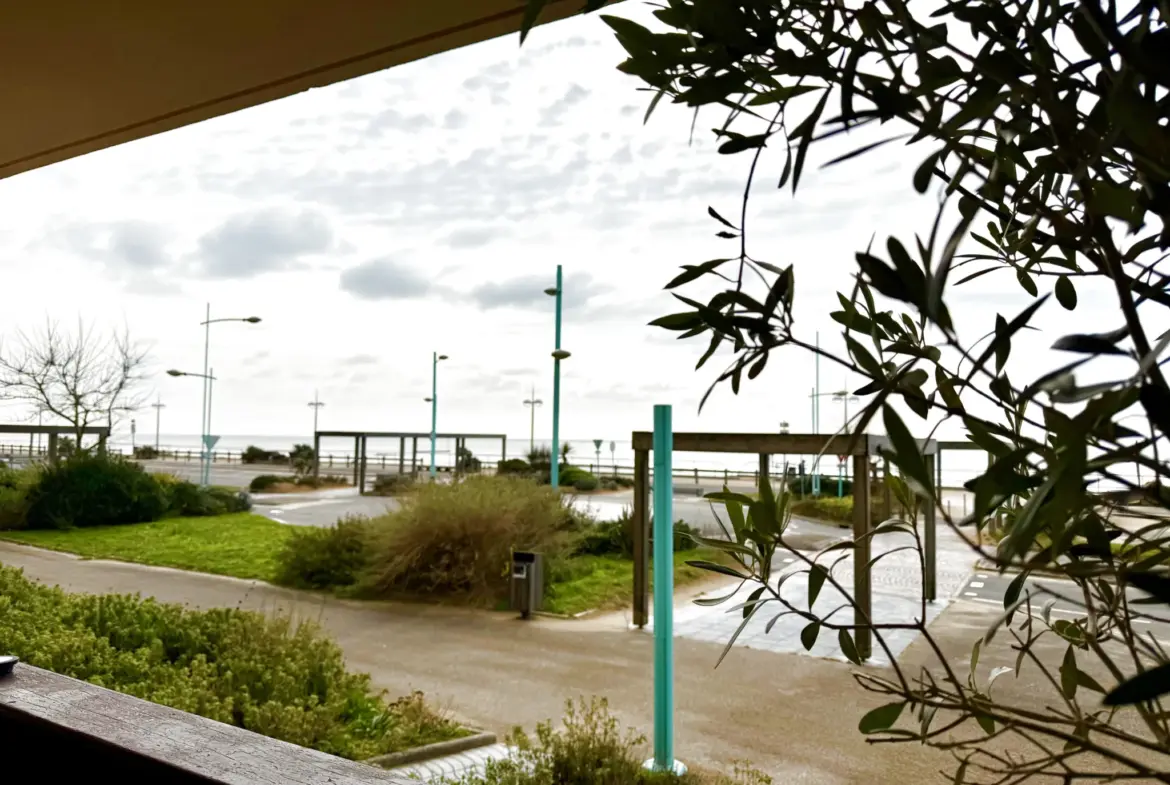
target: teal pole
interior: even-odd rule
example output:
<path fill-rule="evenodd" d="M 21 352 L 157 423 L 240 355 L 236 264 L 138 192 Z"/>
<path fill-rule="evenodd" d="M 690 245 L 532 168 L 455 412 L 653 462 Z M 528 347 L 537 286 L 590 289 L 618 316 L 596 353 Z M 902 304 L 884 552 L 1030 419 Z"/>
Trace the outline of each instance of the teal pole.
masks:
<path fill-rule="evenodd" d="M 843 496 L 843 464 L 839 463 L 838 472 L 838 480 L 837 497 L 840 498 Z"/>
<path fill-rule="evenodd" d="M 814 414 L 814 431 L 819 435 L 821 431 L 819 423 L 819 404 L 820 400 L 819 379 L 819 330 L 815 335 L 815 343 L 817 351 L 815 355 L 815 371 L 814 404 L 813 408 Z M 814 456 L 812 476 L 812 492 L 815 497 L 820 494 L 820 485 L 819 456 Z"/>
<path fill-rule="evenodd" d="M 437 368 L 438 356 L 437 352 L 433 352 L 432 373 L 432 395 L 431 399 L 432 407 L 432 417 L 430 439 L 430 467 L 429 474 L 431 479 L 434 480 L 436 476 L 436 452 L 437 406 Z"/>
<path fill-rule="evenodd" d="M 655 405 L 653 441 L 654 469 L 653 486 L 653 612 L 655 662 L 654 668 L 654 758 L 646 767 L 656 771 L 672 771 L 681 776 L 687 769 L 674 758 L 673 741 L 674 698 L 673 689 L 673 555 L 672 458 L 673 443 L 672 410 L 670 405 Z"/>
<path fill-rule="evenodd" d="M 558 264 L 556 270 L 555 311 L 555 341 L 554 364 L 552 440 L 551 451 L 550 485 L 555 489 L 559 487 L 559 423 L 560 363 L 562 312 L 563 286 L 562 277 L 562 266 Z"/>
<path fill-rule="evenodd" d="M 204 357 L 202 402 L 201 409 L 201 471 L 200 475 L 201 485 L 206 488 L 209 484 L 209 468 L 207 438 L 210 432 L 209 427 L 210 416 L 209 411 L 210 379 L 209 360 L 210 326 L 210 306 L 208 302 L 206 306 L 205 329 L 205 348 Z"/>

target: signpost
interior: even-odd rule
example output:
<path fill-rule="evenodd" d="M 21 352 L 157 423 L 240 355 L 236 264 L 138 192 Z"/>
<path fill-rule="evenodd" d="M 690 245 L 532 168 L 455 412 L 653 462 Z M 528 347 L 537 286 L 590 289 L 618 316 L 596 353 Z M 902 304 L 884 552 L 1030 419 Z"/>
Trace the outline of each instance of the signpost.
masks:
<path fill-rule="evenodd" d="M 600 455 L 601 447 L 603 443 L 603 439 L 594 439 L 593 441 L 595 448 L 595 454 L 597 462 L 597 474 L 600 475 L 602 473 L 600 465 Z"/>
<path fill-rule="evenodd" d="M 673 714 L 674 710 L 673 675 L 673 556 L 672 460 L 673 440 L 672 410 L 670 405 L 654 405 L 653 458 L 654 462 L 653 491 L 653 617 L 655 652 L 654 677 L 654 757 L 645 764 L 646 768 L 655 771 L 671 771 L 680 776 L 686 773 L 686 766 L 674 759 L 673 742 Z"/>
<path fill-rule="evenodd" d="M 609 450 L 611 454 L 611 463 L 613 467 L 613 472 L 615 479 L 617 476 L 617 471 L 615 453 L 616 445 L 616 441 L 610 441 L 609 446 Z"/>

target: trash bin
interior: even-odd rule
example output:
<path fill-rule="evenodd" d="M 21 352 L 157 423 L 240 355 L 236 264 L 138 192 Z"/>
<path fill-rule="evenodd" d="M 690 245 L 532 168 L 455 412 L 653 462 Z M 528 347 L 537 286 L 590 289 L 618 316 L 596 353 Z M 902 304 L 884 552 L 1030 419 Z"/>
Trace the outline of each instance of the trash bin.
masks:
<path fill-rule="evenodd" d="M 513 609 L 519 611 L 521 618 L 528 619 L 532 612 L 541 608 L 543 595 L 543 558 L 541 553 L 514 551 L 512 555 L 511 576 L 511 605 Z"/>

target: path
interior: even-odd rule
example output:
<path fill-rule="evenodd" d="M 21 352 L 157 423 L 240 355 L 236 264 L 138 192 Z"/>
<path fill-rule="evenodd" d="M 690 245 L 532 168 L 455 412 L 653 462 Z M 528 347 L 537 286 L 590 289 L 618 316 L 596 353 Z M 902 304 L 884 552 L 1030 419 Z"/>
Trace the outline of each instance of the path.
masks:
<path fill-rule="evenodd" d="M 531 730 L 538 721 L 560 717 L 565 699 L 578 695 L 607 695 L 616 718 L 649 733 L 652 728 L 652 636 L 591 624 L 542 619 L 524 624 L 509 615 L 423 605 L 357 603 L 214 576 L 111 562 L 85 561 L 63 554 L 1 543 L 0 562 L 25 568 L 29 577 L 79 592 L 140 592 L 163 600 L 205 607 L 246 607 L 320 622 L 341 645 L 352 668 L 371 673 L 374 683 L 395 695 L 419 688 L 460 720 L 504 734 L 517 724 Z M 797 785 L 890 784 L 936 781 L 946 758 L 920 746 L 868 745 L 855 729 L 859 715 L 879 701 L 857 689 L 846 665 L 830 660 L 737 648 L 718 669 L 713 669 L 722 645 L 680 637 L 676 650 L 676 729 L 678 754 L 690 764 L 727 768 L 735 759 L 749 760 L 780 782 Z M 960 615 L 954 642 L 942 634 L 943 644 L 960 656 L 969 651 L 972 629 L 996 616 L 991 607 L 972 604 Z"/>

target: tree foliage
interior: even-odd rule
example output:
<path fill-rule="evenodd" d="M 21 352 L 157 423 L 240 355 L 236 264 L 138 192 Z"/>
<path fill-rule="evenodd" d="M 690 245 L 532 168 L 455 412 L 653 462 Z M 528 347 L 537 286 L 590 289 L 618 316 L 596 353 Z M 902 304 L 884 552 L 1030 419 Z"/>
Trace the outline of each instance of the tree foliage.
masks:
<path fill-rule="evenodd" d="M 954 753 L 954 780 L 1013 783 L 1044 775 L 1067 783 L 1102 774 L 1119 779 L 1170 782 L 1170 654 L 1142 627 L 1170 602 L 1170 543 L 1160 522 L 1122 528 L 1106 500 L 1091 490 L 1099 482 L 1141 494 L 1134 470 L 1154 479 L 1150 502 L 1165 509 L 1170 398 L 1162 359 L 1170 338 L 1170 283 L 1165 265 L 1170 239 L 1170 37 L 1168 0 L 941 0 L 931 3 L 902 0 L 663 0 L 651 28 L 620 17 L 603 17 L 629 55 L 620 68 L 652 94 L 648 115 L 664 100 L 694 108 L 696 119 L 717 111 L 718 152 L 750 174 L 741 204 L 710 206 L 707 215 L 730 249 L 721 259 L 688 261 L 668 285 L 683 307 L 653 324 L 708 343 L 699 367 L 718 354 L 728 358 L 714 385 L 729 383 L 733 391 L 762 372 L 775 350 L 800 346 L 866 380 L 856 391 L 865 401 L 851 430 L 862 434 L 877 417 L 894 444 L 893 462 L 920 503 L 939 505 L 939 491 L 904 416 L 919 417 L 918 430 L 961 429 L 989 456 L 989 467 L 967 485 L 975 500 L 968 516 L 943 520 L 1002 570 L 1018 574 L 1005 598 L 1005 615 L 975 646 L 967 676 L 940 654 L 934 671 L 858 674 L 863 687 L 889 696 L 888 704 L 863 717 L 860 729 L 879 741 L 919 741 Z M 840 165 L 899 143 L 921 151 L 908 188 L 938 200 L 934 220 L 913 237 L 879 237 L 855 254 L 856 271 L 831 317 L 842 327 L 844 354 L 818 349 L 793 314 L 800 264 L 770 263 L 753 243 L 747 203 L 762 191 L 751 183 L 764 177 L 796 195 L 807 167 L 827 145 L 860 137 L 855 146 L 823 165 Z M 745 620 L 770 602 L 808 619 L 810 648 L 820 631 L 836 630 L 845 656 L 854 656 L 852 625 L 785 596 L 769 574 L 771 552 L 783 544 L 784 528 L 762 510 L 767 525 L 743 526 L 725 548 L 741 565 L 733 571 L 761 585 L 744 611 Z M 1052 309 L 1076 310 L 1086 290 L 1111 299 L 1108 322 L 1052 338 L 1059 367 L 1045 373 L 1010 359 L 1025 330 L 1040 330 Z M 991 691 L 1002 670 L 977 679 L 978 651 L 999 632 L 1019 653 L 1018 667 L 1036 668 L 1057 694 L 1048 707 L 1019 705 Z M 986 325 L 952 318 L 955 288 L 989 275 L 1013 280 L 1030 302 L 1018 312 L 987 314 Z M 1070 580 L 1062 594 L 1084 607 L 1077 618 L 1053 618 L 1048 600 L 1025 588 L 1024 575 L 1050 571 Z M 809 586 L 831 584 L 852 603 L 833 573 L 839 552 L 806 562 Z M 909 516 L 876 528 L 922 553 L 920 525 Z M 1000 745 L 1014 738 L 1029 746 L 1028 755 L 1008 756 Z M 1055 662 L 1040 641 L 1062 641 L 1064 654 Z M 980 535 L 994 522 L 1002 538 L 988 547 Z M 686 293 L 714 282 L 718 292 L 703 300 Z M 939 650 L 925 623 L 925 606 L 914 628 Z M 764 502 L 723 498 L 730 518 L 734 505 L 757 507 Z M 871 624 L 879 647 L 891 628 Z"/>

